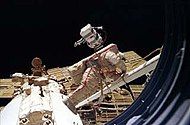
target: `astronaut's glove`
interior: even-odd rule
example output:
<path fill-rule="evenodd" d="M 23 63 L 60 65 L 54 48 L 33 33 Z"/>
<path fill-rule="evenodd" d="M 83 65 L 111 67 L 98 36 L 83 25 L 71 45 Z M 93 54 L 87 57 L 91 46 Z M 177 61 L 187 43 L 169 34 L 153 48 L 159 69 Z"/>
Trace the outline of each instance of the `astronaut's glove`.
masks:
<path fill-rule="evenodd" d="M 126 70 L 123 70 L 119 68 L 116 68 L 116 74 L 125 74 L 126 72 Z"/>

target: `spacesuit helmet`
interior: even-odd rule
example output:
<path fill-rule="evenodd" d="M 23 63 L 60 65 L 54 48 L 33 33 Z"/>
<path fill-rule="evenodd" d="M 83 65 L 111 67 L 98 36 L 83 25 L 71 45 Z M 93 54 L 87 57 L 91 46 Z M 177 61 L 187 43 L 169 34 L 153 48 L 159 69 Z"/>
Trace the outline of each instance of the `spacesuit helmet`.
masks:
<path fill-rule="evenodd" d="M 32 61 L 31 63 L 33 67 L 41 67 L 42 63 L 42 61 L 39 57 L 35 57 Z"/>
<path fill-rule="evenodd" d="M 102 38 L 102 37 L 97 31 L 97 29 L 102 29 L 102 27 L 92 27 L 91 24 L 87 24 L 86 26 L 81 29 L 80 34 L 85 41 L 86 41 L 87 45 L 91 48 L 96 48 L 102 45 L 104 41 Z"/>

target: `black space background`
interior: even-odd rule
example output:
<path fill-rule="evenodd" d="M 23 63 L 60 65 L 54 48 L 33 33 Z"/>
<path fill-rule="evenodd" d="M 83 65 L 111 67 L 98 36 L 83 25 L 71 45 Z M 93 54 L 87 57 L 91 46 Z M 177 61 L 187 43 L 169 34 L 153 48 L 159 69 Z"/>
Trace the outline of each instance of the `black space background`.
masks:
<path fill-rule="evenodd" d="M 136 51 L 139 55 L 144 56 L 155 49 L 162 46 L 164 37 L 164 2 L 160 0 L 87 0 L 22 0 L 1 0 L 0 3 L 0 78 L 6 77 L 15 72 L 30 73 L 31 61 L 36 56 L 40 57 L 47 68 L 60 67 L 71 65 L 88 56 L 94 51 L 90 49 L 85 44 L 76 48 L 73 47 L 74 42 L 80 39 L 80 29 L 88 23 L 90 23 L 94 26 L 103 26 L 108 34 L 107 44 L 112 43 L 116 43 L 122 52 L 131 50 Z"/>

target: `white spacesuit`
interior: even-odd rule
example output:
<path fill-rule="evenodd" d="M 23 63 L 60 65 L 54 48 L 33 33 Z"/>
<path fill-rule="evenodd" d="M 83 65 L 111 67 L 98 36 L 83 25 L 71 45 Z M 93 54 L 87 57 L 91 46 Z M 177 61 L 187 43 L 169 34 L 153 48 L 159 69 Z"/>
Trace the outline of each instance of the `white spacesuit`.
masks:
<path fill-rule="evenodd" d="M 126 72 L 126 69 L 125 64 L 123 58 L 124 58 L 122 53 L 121 52 L 120 53 L 116 44 L 110 44 L 102 49 L 98 50 L 104 41 L 103 42 L 102 38 L 90 24 L 88 24 L 82 29 L 80 35 L 82 36 L 82 40 L 84 40 L 90 48 L 94 48 L 96 50 L 94 54 L 83 60 L 82 59 L 82 63 L 77 63 L 80 65 L 84 65 L 85 69 L 82 77 L 81 84 L 77 89 L 70 94 L 69 95 L 70 100 L 72 101 L 74 105 L 76 105 L 83 100 L 95 93 L 98 89 L 100 85 L 103 81 L 109 83 L 110 83 L 118 79 L 122 74 Z"/>

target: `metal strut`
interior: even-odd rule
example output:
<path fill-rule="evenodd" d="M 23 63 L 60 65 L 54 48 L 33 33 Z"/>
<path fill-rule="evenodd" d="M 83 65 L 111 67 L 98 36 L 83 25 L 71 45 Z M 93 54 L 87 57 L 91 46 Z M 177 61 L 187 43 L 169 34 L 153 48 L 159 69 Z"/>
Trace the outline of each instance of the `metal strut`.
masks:
<path fill-rule="evenodd" d="M 129 92 L 134 102 L 135 98 L 134 95 L 130 86 L 129 87 L 129 83 L 128 85 L 124 78 L 124 75 L 120 76 L 122 77 L 122 79 L 125 83 L 126 90 Z"/>

